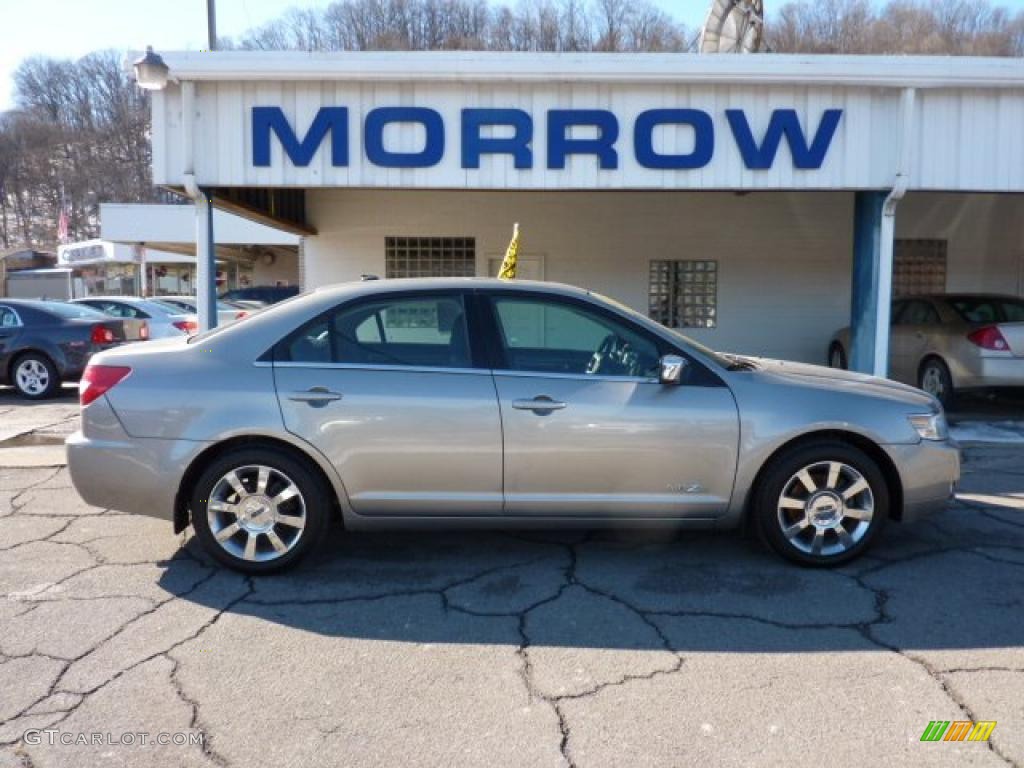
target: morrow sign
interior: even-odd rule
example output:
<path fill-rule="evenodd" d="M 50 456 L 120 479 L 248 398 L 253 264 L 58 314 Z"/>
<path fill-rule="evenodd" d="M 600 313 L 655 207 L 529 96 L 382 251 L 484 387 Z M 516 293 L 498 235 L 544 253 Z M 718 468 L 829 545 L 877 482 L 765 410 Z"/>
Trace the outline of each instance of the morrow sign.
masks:
<path fill-rule="evenodd" d="M 544 124 L 546 153 L 539 163 L 551 170 L 565 169 L 568 157 L 575 155 L 593 156 L 601 170 L 619 169 L 619 152 L 631 150 L 637 165 L 654 170 L 696 170 L 710 165 L 721 142 L 711 113 L 693 108 L 662 108 L 640 112 L 632 122 L 632 147 L 623 149 L 620 139 L 620 118 L 612 111 L 600 109 L 547 109 Z M 361 128 L 362 150 L 368 163 L 383 168 L 430 168 L 438 165 L 444 158 L 451 130 L 438 110 L 417 106 L 381 106 L 367 112 Z M 816 127 L 803 126 L 795 109 L 773 109 L 766 129 L 757 136 L 743 109 L 724 110 L 731 139 L 748 170 L 773 169 L 784 141 L 795 170 L 821 169 L 843 115 L 843 109 L 825 109 Z M 321 106 L 304 132 L 290 123 L 282 108 L 275 106 L 254 106 L 251 113 L 252 165 L 258 168 L 272 166 L 272 140 L 277 140 L 289 162 L 296 167 L 308 167 L 318 150 L 327 143 L 331 166 L 343 168 L 350 165 L 350 110 L 344 106 Z M 539 162 L 534 156 L 535 119 L 528 111 L 510 108 L 462 108 L 457 133 L 461 169 L 477 169 L 485 155 L 511 156 L 516 169 L 533 169 Z M 390 127 L 411 125 L 422 129 L 423 145 L 414 151 L 401 151 L 387 147 L 386 132 Z M 658 148 L 655 139 L 658 130 L 691 129 L 693 139 L 685 151 L 668 152 Z M 587 130 L 586 138 L 572 129 Z"/>

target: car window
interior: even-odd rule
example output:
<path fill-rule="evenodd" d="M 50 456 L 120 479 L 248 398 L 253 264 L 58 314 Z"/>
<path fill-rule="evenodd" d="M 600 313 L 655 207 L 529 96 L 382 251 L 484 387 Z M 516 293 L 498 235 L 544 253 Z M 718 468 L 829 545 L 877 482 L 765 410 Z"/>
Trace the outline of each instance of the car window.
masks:
<path fill-rule="evenodd" d="M 904 323 L 903 314 L 907 305 L 907 301 L 895 301 L 891 306 L 891 325 L 899 325 Z"/>
<path fill-rule="evenodd" d="M 922 300 L 912 300 L 907 302 L 901 314 L 899 324 L 910 325 L 921 325 L 940 324 L 940 319 L 938 313 L 930 303 Z"/>
<path fill-rule="evenodd" d="M 653 376 L 657 374 L 659 359 L 657 343 L 628 324 L 598 310 L 548 297 L 499 297 L 493 300 L 506 369 L 528 372 L 621 376 Z"/>
<path fill-rule="evenodd" d="M 108 315 L 116 317 L 127 318 L 148 318 L 147 314 L 128 304 L 114 301 L 94 300 L 86 303 Z"/>
<path fill-rule="evenodd" d="M 991 299 L 983 297 L 949 297 L 948 302 L 961 317 L 965 321 L 972 324 L 983 324 L 999 322 L 1001 318 L 997 306 L 997 302 Z"/>
<path fill-rule="evenodd" d="M 0 307 L 0 327 L 6 328 L 17 327 L 19 324 L 17 316 L 14 311 L 7 307 Z"/>
<path fill-rule="evenodd" d="M 285 341 L 275 354 L 275 360 L 317 363 L 340 363 L 358 365 L 401 365 L 421 367 L 467 368 L 472 366 L 464 302 L 460 295 L 433 295 L 414 297 L 403 297 L 339 307 L 335 312 L 314 321 Z"/>
<path fill-rule="evenodd" d="M 1003 322 L 1024 322 L 1024 301 L 1016 300 L 1004 300 L 1000 302 L 1002 310 L 1003 318 Z"/>

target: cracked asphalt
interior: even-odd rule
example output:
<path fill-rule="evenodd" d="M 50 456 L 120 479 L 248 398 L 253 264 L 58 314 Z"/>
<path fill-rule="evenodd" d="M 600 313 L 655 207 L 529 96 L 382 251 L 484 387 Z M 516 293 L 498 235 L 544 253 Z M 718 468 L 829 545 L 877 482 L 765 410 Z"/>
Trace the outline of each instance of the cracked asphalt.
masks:
<path fill-rule="evenodd" d="M 77 497 L 62 466 L 0 467 L 0 766 L 492 766 L 885 765 L 1024 765 L 1024 447 L 968 446 L 962 494 L 949 510 L 911 528 L 892 525 L 870 555 L 837 571 L 811 571 L 784 564 L 754 541 L 727 534 L 529 533 L 346 534 L 336 529 L 307 566 L 284 575 L 251 580 L 214 566 L 188 533 L 174 537 L 167 523 L 89 507 Z M 32 745 L 22 738 L 27 729 L 53 729 L 68 734 L 202 733 L 202 746 Z M 988 743 L 920 743 L 920 735 L 930 720 L 997 720 Z M 57 437 L 74 427 L 73 410 L 60 403 L 38 408 L 35 424 Z M 11 408 L 0 401 L 0 426 L 8 427 Z"/>

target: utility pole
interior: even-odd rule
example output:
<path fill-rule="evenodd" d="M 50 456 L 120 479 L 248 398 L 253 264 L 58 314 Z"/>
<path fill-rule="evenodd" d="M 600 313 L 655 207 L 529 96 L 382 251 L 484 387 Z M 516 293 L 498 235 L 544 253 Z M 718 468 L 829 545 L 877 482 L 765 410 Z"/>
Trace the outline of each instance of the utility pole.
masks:
<path fill-rule="evenodd" d="M 217 50 L 216 14 L 216 0 L 207 0 L 207 15 L 208 37 L 208 47 L 211 52 Z"/>

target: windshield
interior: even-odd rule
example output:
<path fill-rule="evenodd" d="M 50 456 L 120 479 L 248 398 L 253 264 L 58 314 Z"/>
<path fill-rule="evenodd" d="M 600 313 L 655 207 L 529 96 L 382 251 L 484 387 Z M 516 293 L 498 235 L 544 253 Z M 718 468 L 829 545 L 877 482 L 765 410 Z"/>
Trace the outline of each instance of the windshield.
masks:
<path fill-rule="evenodd" d="M 683 345 L 692 349 L 724 368 L 729 369 L 735 364 L 736 359 L 718 352 L 694 340 L 675 329 L 659 324 L 659 327 L 663 328 L 681 341 Z M 616 300 L 591 291 L 591 295 L 613 306 L 622 312 L 641 322 L 653 322 L 651 319 L 622 303 Z"/>
<path fill-rule="evenodd" d="M 221 332 L 229 328 L 233 328 L 238 324 L 237 320 L 233 320 L 225 323 L 219 323 L 217 327 L 188 337 L 187 343 L 191 344 L 197 341 L 204 341 Z M 265 309 L 259 311 L 260 315 L 270 312 L 289 305 L 294 301 L 303 297 L 304 293 L 285 300 Z M 236 308 L 226 307 L 234 312 L 244 311 Z M 244 310 L 251 316 L 257 313 L 249 310 Z"/>

